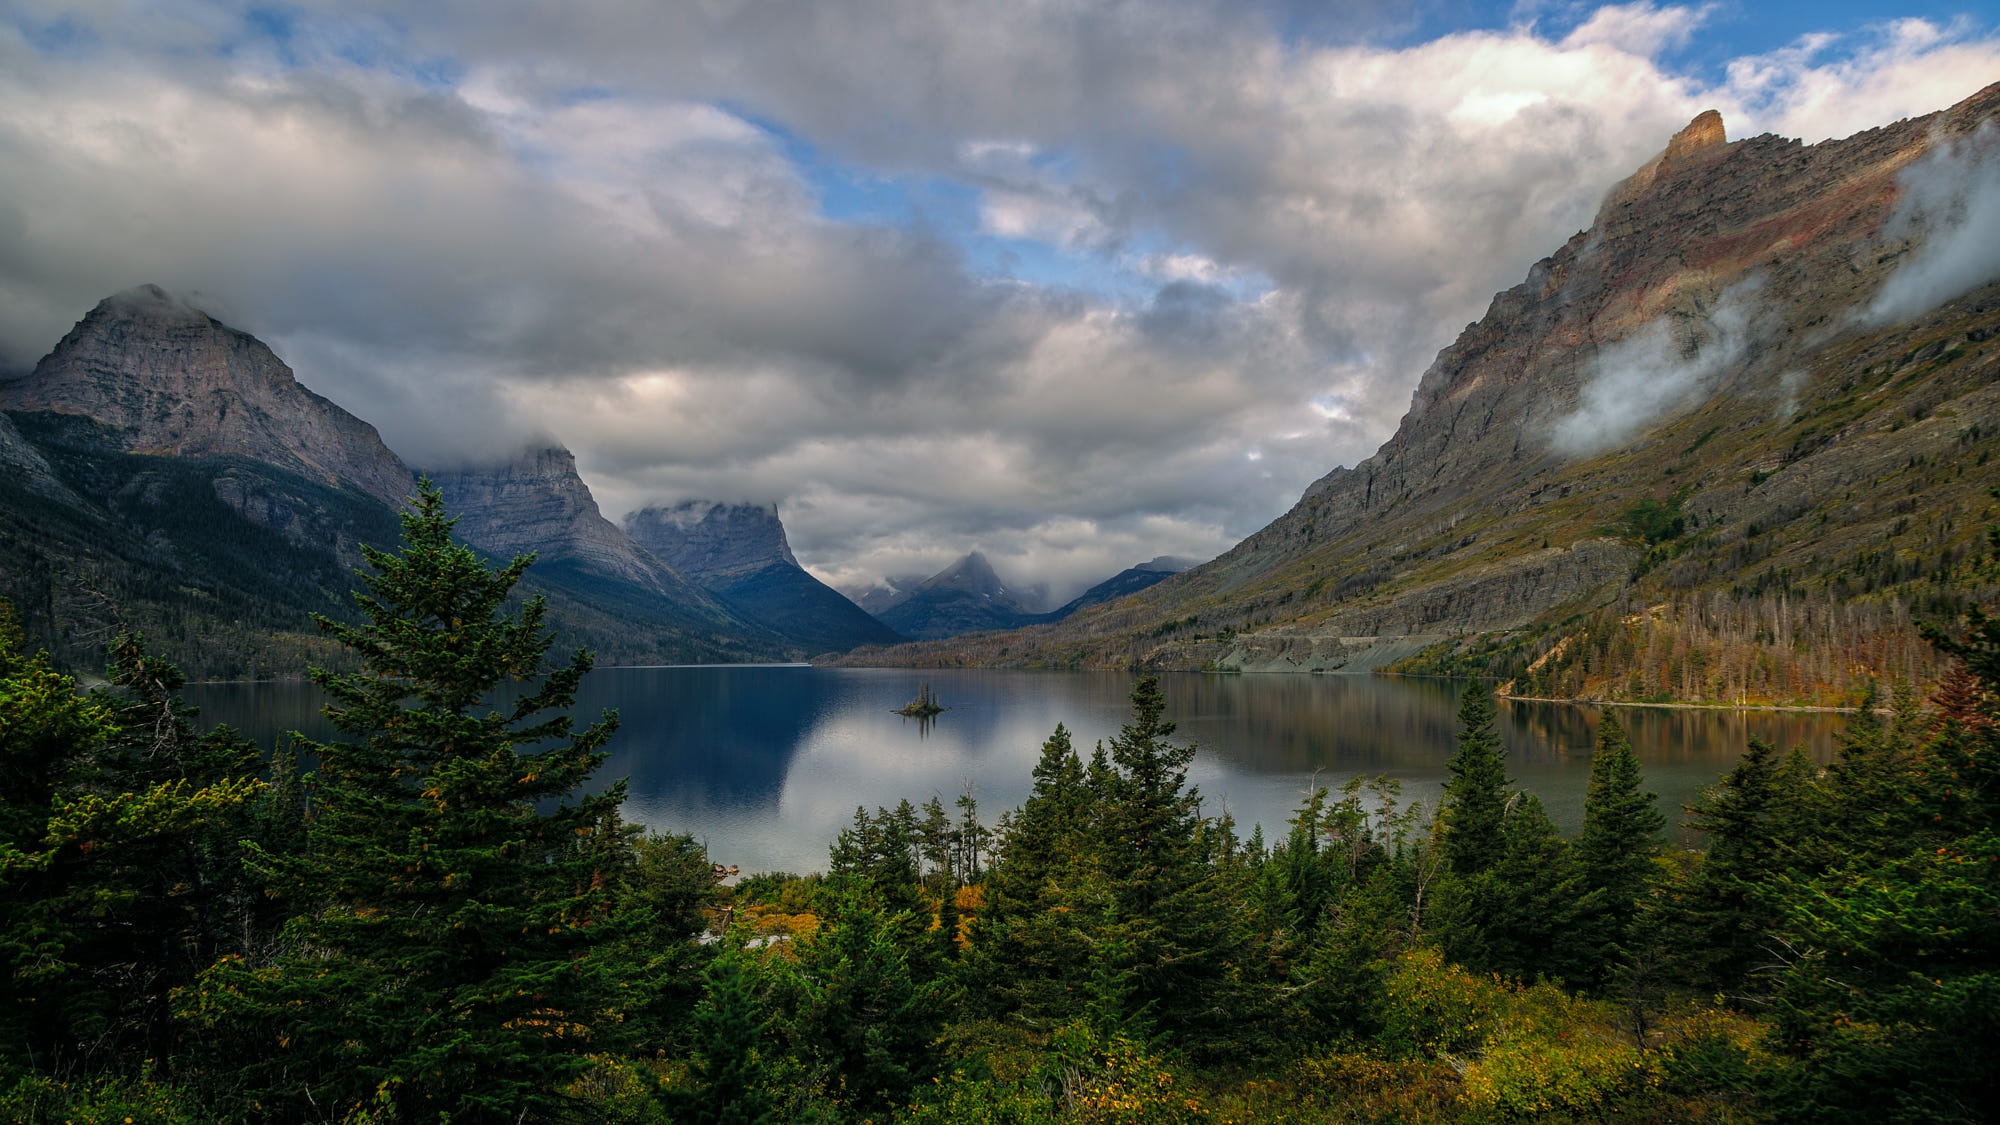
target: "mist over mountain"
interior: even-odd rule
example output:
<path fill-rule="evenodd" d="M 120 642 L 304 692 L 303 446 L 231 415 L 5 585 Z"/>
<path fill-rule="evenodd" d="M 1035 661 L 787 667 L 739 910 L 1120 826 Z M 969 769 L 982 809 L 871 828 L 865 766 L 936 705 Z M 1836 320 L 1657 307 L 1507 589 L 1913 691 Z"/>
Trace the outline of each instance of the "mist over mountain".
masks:
<path fill-rule="evenodd" d="M 972 551 L 943 570 L 914 586 L 875 616 L 903 636 L 919 639 L 937 639 L 970 632 L 1015 628 L 1035 621 L 1043 611 L 1037 591 L 1012 588 L 1000 578 L 982 552 Z"/>
<path fill-rule="evenodd" d="M 1361 671 L 1384 666 L 1500 675 L 1525 693 L 1635 698 L 1840 700 L 1878 676 L 1923 682 L 1938 670 L 1913 621 L 1951 618 L 1964 606 L 1932 585 L 1932 575 L 1967 582 L 1994 512 L 1982 466 L 1999 431 L 2000 256 L 1985 237 L 1995 185 L 1996 84 L 1948 110 L 1810 146 L 1770 134 L 1731 142 L 1719 114 L 1703 113 L 1606 198 L 1595 219 L 1503 293 L 1428 368 L 1396 433 L 1371 457 L 1317 480 L 1290 512 L 1211 562 L 1053 625 L 964 645 L 913 646 L 867 657 L 889 663 L 991 661 L 1183 668 Z"/>
<path fill-rule="evenodd" d="M 231 677 L 297 671 L 330 653 L 309 620 L 312 613 L 348 616 L 362 545 L 393 548 L 398 538 L 397 512 L 416 489 L 413 475 L 370 425 L 305 388 L 264 344 L 155 286 L 142 286 L 100 301 L 28 375 L 0 386 L 0 465 L 8 470 L 0 501 L 0 592 L 14 602 L 27 627 L 67 661 L 93 668 L 115 628 L 138 628 L 193 675 Z M 644 551 L 601 515 L 566 448 L 537 446 L 499 464 L 454 467 L 434 473 L 465 541 L 499 559 L 533 551 L 539 558 L 526 587 L 550 597 L 552 623 L 568 642 L 596 648 L 605 662 L 768 659 L 800 654 L 807 646 L 742 616 Z"/>

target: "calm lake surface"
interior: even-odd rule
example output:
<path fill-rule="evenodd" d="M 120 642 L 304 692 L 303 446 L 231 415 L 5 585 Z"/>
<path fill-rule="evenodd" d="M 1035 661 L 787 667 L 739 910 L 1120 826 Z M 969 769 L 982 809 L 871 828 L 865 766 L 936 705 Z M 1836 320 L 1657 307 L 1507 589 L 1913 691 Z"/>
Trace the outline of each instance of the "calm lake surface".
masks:
<path fill-rule="evenodd" d="M 704 839 L 714 860 L 753 871 L 825 869 L 828 846 L 859 804 L 874 808 L 941 797 L 948 808 L 970 783 L 986 824 L 1025 799 L 1042 742 L 1063 722 L 1083 755 L 1129 718 L 1129 673 L 966 670 L 819 669 L 802 667 L 601 668 L 584 680 L 579 716 L 616 708 L 622 721 L 601 779 L 629 778 L 628 820 Z M 1400 778 L 1406 798 L 1434 802 L 1453 749 L 1461 682 L 1360 676 L 1186 674 L 1163 676 L 1169 715 L 1199 749 L 1189 775 L 1211 812 L 1231 811 L 1246 836 L 1258 822 L 1276 838 L 1314 776 L 1331 789 L 1358 775 Z M 1846 716 L 1622 708 L 1650 788 L 1677 825 L 1680 807 L 1727 770 L 1753 735 L 1827 759 Z M 1515 783 L 1540 795 L 1556 822 L 1572 835 L 1578 827 L 1599 711 L 1560 704 L 1501 703 L 1499 721 Z M 192 684 L 187 695 L 209 722 L 227 722 L 266 746 L 293 729 L 321 738 L 329 734 L 318 691 L 306 683 Z M 892 713 L 915 695 L 921 679 L 952 709 L 925 724 Z"/>

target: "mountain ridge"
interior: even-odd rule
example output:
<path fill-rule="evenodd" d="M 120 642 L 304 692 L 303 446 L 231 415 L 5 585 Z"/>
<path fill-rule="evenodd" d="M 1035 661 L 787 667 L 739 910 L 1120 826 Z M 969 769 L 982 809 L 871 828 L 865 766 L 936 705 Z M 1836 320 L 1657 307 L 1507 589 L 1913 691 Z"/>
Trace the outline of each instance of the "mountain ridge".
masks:
<path fill-rule="evenodd" d="M 687 500 L 671 506 L 651 505 L 627 515 L 623 526 L 633 540 L 748 619 L 781 633 L 804 647 L 804 655 L 847 650 L 863 644 L 894 644 L 906 639 L 803 569 L 792 554 L 776 505 L 727 504 L 703 500 Z"/>
<path fill-rule="evenodd" d="M 1596 219 L 1494 301 L 1426 370 L 1398 429 L 1373 456 L 1315 480 L 1292 509 L 1212 562 L 1060 623 L 954 647 L 948 643 L 864 653 L 856 661 L 1362 672 L 1383 666 L 1520 678 L 1523 689 L 1610 698 L 1844 700 L 1875 675 L 1922 680 L 1937 668 L 1910 622 L 1911 606 L 1933 594 L 1887 575 L 1882 540 L 1902 572 L 1970 567 L 1988 499 L 1946 459 L 1986 442 L 2000 426 L 1989 386 L 2000 288 L 1990 283 L 1923 315 L 1880 324 L 1868 318 L 1902 264 L 1923 261 L 1924 231 L 1895 224 L 1909 170 L 1972 148 L 1973 130 L 2000 106 L 2000 83 L 1945 111 L 1813 146 L 1768 135 L 1732 142 L 1706 113 L 1606 197 Z M 1881 650 L 1850 673 L 1835 638 L 1784 649 L 1769 638 L 1850 610 L 1869 621 L 1853 629 L 1855 646 Z M 1891 482 L 1935 493 L 1935 512 L 1895 511 L 1911 493 L 1869 496 Z M 1580 651 L 1606 658 L 1596 672 L 1573 666 Z M 1619 656 L 1620 645 L 1666 655 Z"/>

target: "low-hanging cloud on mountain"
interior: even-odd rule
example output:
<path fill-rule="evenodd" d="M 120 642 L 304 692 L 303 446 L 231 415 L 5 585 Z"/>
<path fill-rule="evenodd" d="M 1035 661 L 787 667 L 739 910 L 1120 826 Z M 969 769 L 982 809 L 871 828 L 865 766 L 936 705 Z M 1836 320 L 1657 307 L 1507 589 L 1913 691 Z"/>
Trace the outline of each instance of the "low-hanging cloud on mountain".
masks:
<path fill-rule="evenodd" d="M 1761 283 L 1753 277 L 1728 288 L 1707 315 L 1670 314 L 1654 318 L 1634 334 L 1603 347 L 1587 366 L 1575 410 L 1555 423 L 1551 432 L 1551 448 L 1566 456 L 1585 456 L 1611 449 L 1702 401 L 1718 378 L 1748 355 L 1755 331 L 1756 296 Z"/>
<path fill-rule="evenodd" d="M 1863 317 L 1870 323 L 1892 323 L 1911 319 L 2000 276 L 2000 130 L 1987 123 L 1972 134 L 1940 145 L 1899 175 L 1902 196 L 1882 235 L 1887 240 L 1916 239 L 1917 245 L 1873 299 Z"/>

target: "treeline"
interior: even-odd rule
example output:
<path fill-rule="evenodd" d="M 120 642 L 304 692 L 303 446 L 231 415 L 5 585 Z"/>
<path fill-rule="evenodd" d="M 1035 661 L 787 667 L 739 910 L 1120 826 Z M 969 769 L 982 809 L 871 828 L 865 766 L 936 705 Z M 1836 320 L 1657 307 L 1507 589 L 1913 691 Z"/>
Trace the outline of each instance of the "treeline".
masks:
<path fill-rule="evenodd" d="M 1155 679 L 1138 681 L 1130 723 L 1087 753 L 1059 726 L 1045 743 L 1028 800 L 987 827 L 973 798 L 862 811 L 833 844 L 824 876 L 756 876 L 723 888 L 690 840 L 639 834 L 619 820 L 620 788 L 579 796 L 616 723 L 563 719 L 589 661 L 581 655 L 548 672 L 540 604 L 503 612 L 523 562 L 494 573 L 457 545 L 433 492 L 406 519 L 402 554 L 371 553 L 358 625 L 325 624 L 363 665 L 357 674 L 321 674 L 339 736 L 265 765 L 228 731 L 203 734 L 176 697 L 177 675 L 127 638 L 114 650 L 113 688 L 84 696 L 10 634 L 0 652 L 0 1116 L 20 1121 L 1163 1122 L 1555 1121 L 1985 1121 L 2000 1102 L 2000 625 L 1976 615 L 1930 712 L 1904 692 L 1892 719 L 1860 716 L 1829 767 L 1756 743 L 1691 813 L 1705 852 L 1663 849 L 1663 823 L 1614 714 L 1601 724 L 1580 835 L 1565 841 L 1535 798 L 1512 784 L 1487 693 L 1469 693 L 1440 807 L 1409 804 L 1386 778 L 1312 793 L 1278 840 L 1204 813 Z M 511 678 L 533 685 L 501 713 L 483 702 Z"/>

